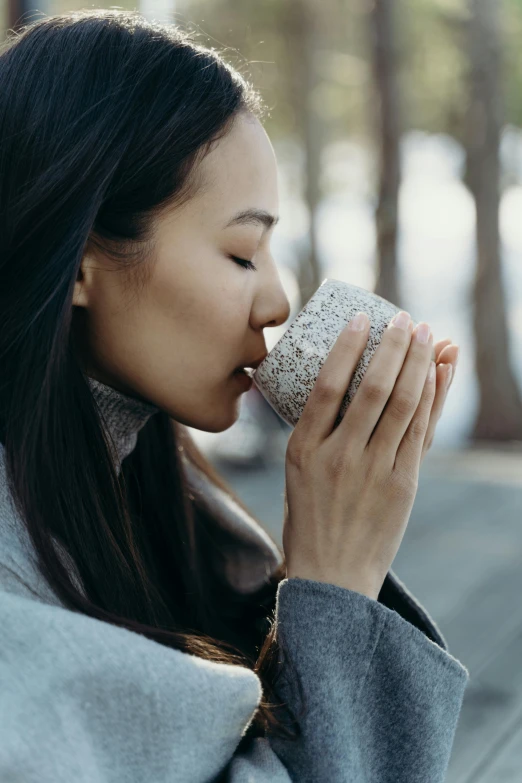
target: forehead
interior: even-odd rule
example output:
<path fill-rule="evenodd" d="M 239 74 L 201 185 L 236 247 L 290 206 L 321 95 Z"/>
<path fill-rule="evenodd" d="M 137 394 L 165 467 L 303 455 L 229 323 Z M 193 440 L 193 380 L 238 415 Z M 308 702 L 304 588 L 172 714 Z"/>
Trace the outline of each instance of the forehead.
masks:
<path fill-rule="evenodd" d="M 219 140 L 198 166 L 198 177 L 201 187 L 192 207 L 209 210 L 225 218 L 242 209 L 253 207 L 273 213 L 277 211 L 277 165 L 274 150 L 264 128 L 257 119 L 244 118 L 240 115 L 234 122 L 230 131 L 226 136 Z"/>

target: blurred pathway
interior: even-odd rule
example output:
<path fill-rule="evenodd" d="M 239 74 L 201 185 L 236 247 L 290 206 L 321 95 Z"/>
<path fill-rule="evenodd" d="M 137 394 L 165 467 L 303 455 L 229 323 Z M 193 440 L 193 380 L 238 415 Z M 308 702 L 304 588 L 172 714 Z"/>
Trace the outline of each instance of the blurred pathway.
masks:
<path fill-rule="evenodd" d="M 456 735 L 447 783 L 522 783 L 522 453 L 508 448 L 502 452 L 433 450 L 425 459 L 413 512 L 393 569 L 431 614 L 447 640 L 450 652 L 467 666 L 471 676 Z M 212 460 L 251 510 L 281 546 L 284 481 L 284 449 L 281 457 L 261 470 L 237 470 Z"/>

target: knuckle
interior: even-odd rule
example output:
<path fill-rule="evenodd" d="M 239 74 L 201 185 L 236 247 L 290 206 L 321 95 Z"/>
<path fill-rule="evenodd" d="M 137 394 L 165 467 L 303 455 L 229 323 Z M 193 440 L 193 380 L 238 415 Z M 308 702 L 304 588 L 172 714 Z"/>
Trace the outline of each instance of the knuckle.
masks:
<path fill-rule="evenodd" d="M 396 498 L 409 499 L 418 491 L 418 477 L 413 472 L 402 470 L 396 470 L 393 472 L 392 487 L 392 491 Z"/>
<path fill-rule="evenodd" d="M 287 463 L 299 470 L 301 470 L 309 463 L 309 450 L 303 442 L 292 434 L 287 443 L 286 458 Z"/>
<path fill-rule="evenodd" d="M 416 441 L 424 437 L 428 426 L 428 422 L 424 416 L 418 416 L 413 419 L 410 426 L 410 436 L 412 440 Z"/>
<path fill-rule="evenodd" d="M 319 404 L 327 404 L 335 400 L 338 395 L 337 387 L 331 378 L 326 377 L 318 380 L 315 389 L 315 395 L 316 399 Z"/>
<path fill-rule="evenodd" d="M 383 384 L 371 378 L 367 377 L 366 379 L 366 383 L 363 382 L 360 390 L 367 401 L 372 404 L 383 404 L 388 397 L 388 393 Z"/>
<path fill-rule="evenodd" d="M 402 421 L 404 419 L 410 417 L 417 408 L 418 402 L 415 396 L 410 392 L 408 390 L 402 389 L 393 397 L 390 403 L 390 413 L 393 417 Z"/>

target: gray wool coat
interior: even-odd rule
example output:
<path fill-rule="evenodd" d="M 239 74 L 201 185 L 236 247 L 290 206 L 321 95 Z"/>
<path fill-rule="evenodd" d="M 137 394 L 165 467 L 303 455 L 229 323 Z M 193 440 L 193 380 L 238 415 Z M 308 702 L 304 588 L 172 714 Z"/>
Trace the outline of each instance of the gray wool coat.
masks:
<path fill-rule="evenodd" d="M 258 676 L 247 668 L 211 662 L 166 647 L 139 635 L 66 609 L 40 575 L 26 530 L 12 503 L 5 477 L 4 448 L 0 443 L 0 782 L 38 783 L 291 783 L 440 783 L 444 782 L 469 671 L 450 654 L 435 623 L 391 570 L 377 601 L 335 585 L 295 578 L 282 580 L 277 589 L 275 618 L 278 642 L 300 677 L 307 706 L 300 720 L 302 737 L 296 742 L 266 736 L 238 745 L 249 726 L 263 693 Z M 222 576 L 240 592 L 256 590 L 281 560 L 281 552 L 255 520 L 185 460 L 186 477 L 211 511 L 219 509 L 231 544 Z M 138 431 L 157 409 L 88 378 L 117 447 L 116 465 L 134 448 Z M 277 694 L 297 711 L 302 705 L 291 671 L 285 671 Z M 59 552 L 74 575 L 76 570 L 65 552 Z"/>

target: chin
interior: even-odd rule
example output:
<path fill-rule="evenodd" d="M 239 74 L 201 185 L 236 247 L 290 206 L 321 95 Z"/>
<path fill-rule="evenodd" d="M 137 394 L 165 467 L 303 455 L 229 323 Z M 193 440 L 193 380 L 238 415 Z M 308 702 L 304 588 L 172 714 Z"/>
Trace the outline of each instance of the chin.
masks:
<path fill-rule="evenodd" d="M 238 408 L 234 410 L 232 414 L 228 414 L 225 418 L 224 416 L 220 421 L 213 422 L 205 431 L 216 433 L 224 432 L 236 423 L 239 418 L 240 414 L 239 406 L 236 407 Z"/>
<path fill-rule="evenodd" d="M 214 411 L 212 416 L 195 418 L 190 420 L 184 420 L 181 423 L 192 428 L 205 432 L 214 433 L 220 433 L 225 431 L 235 424 L 239 418 L 241 409 L 241 399 L 238 399 L 235 405 L 229 406 L 229 408 L 221 411 Z"/>

